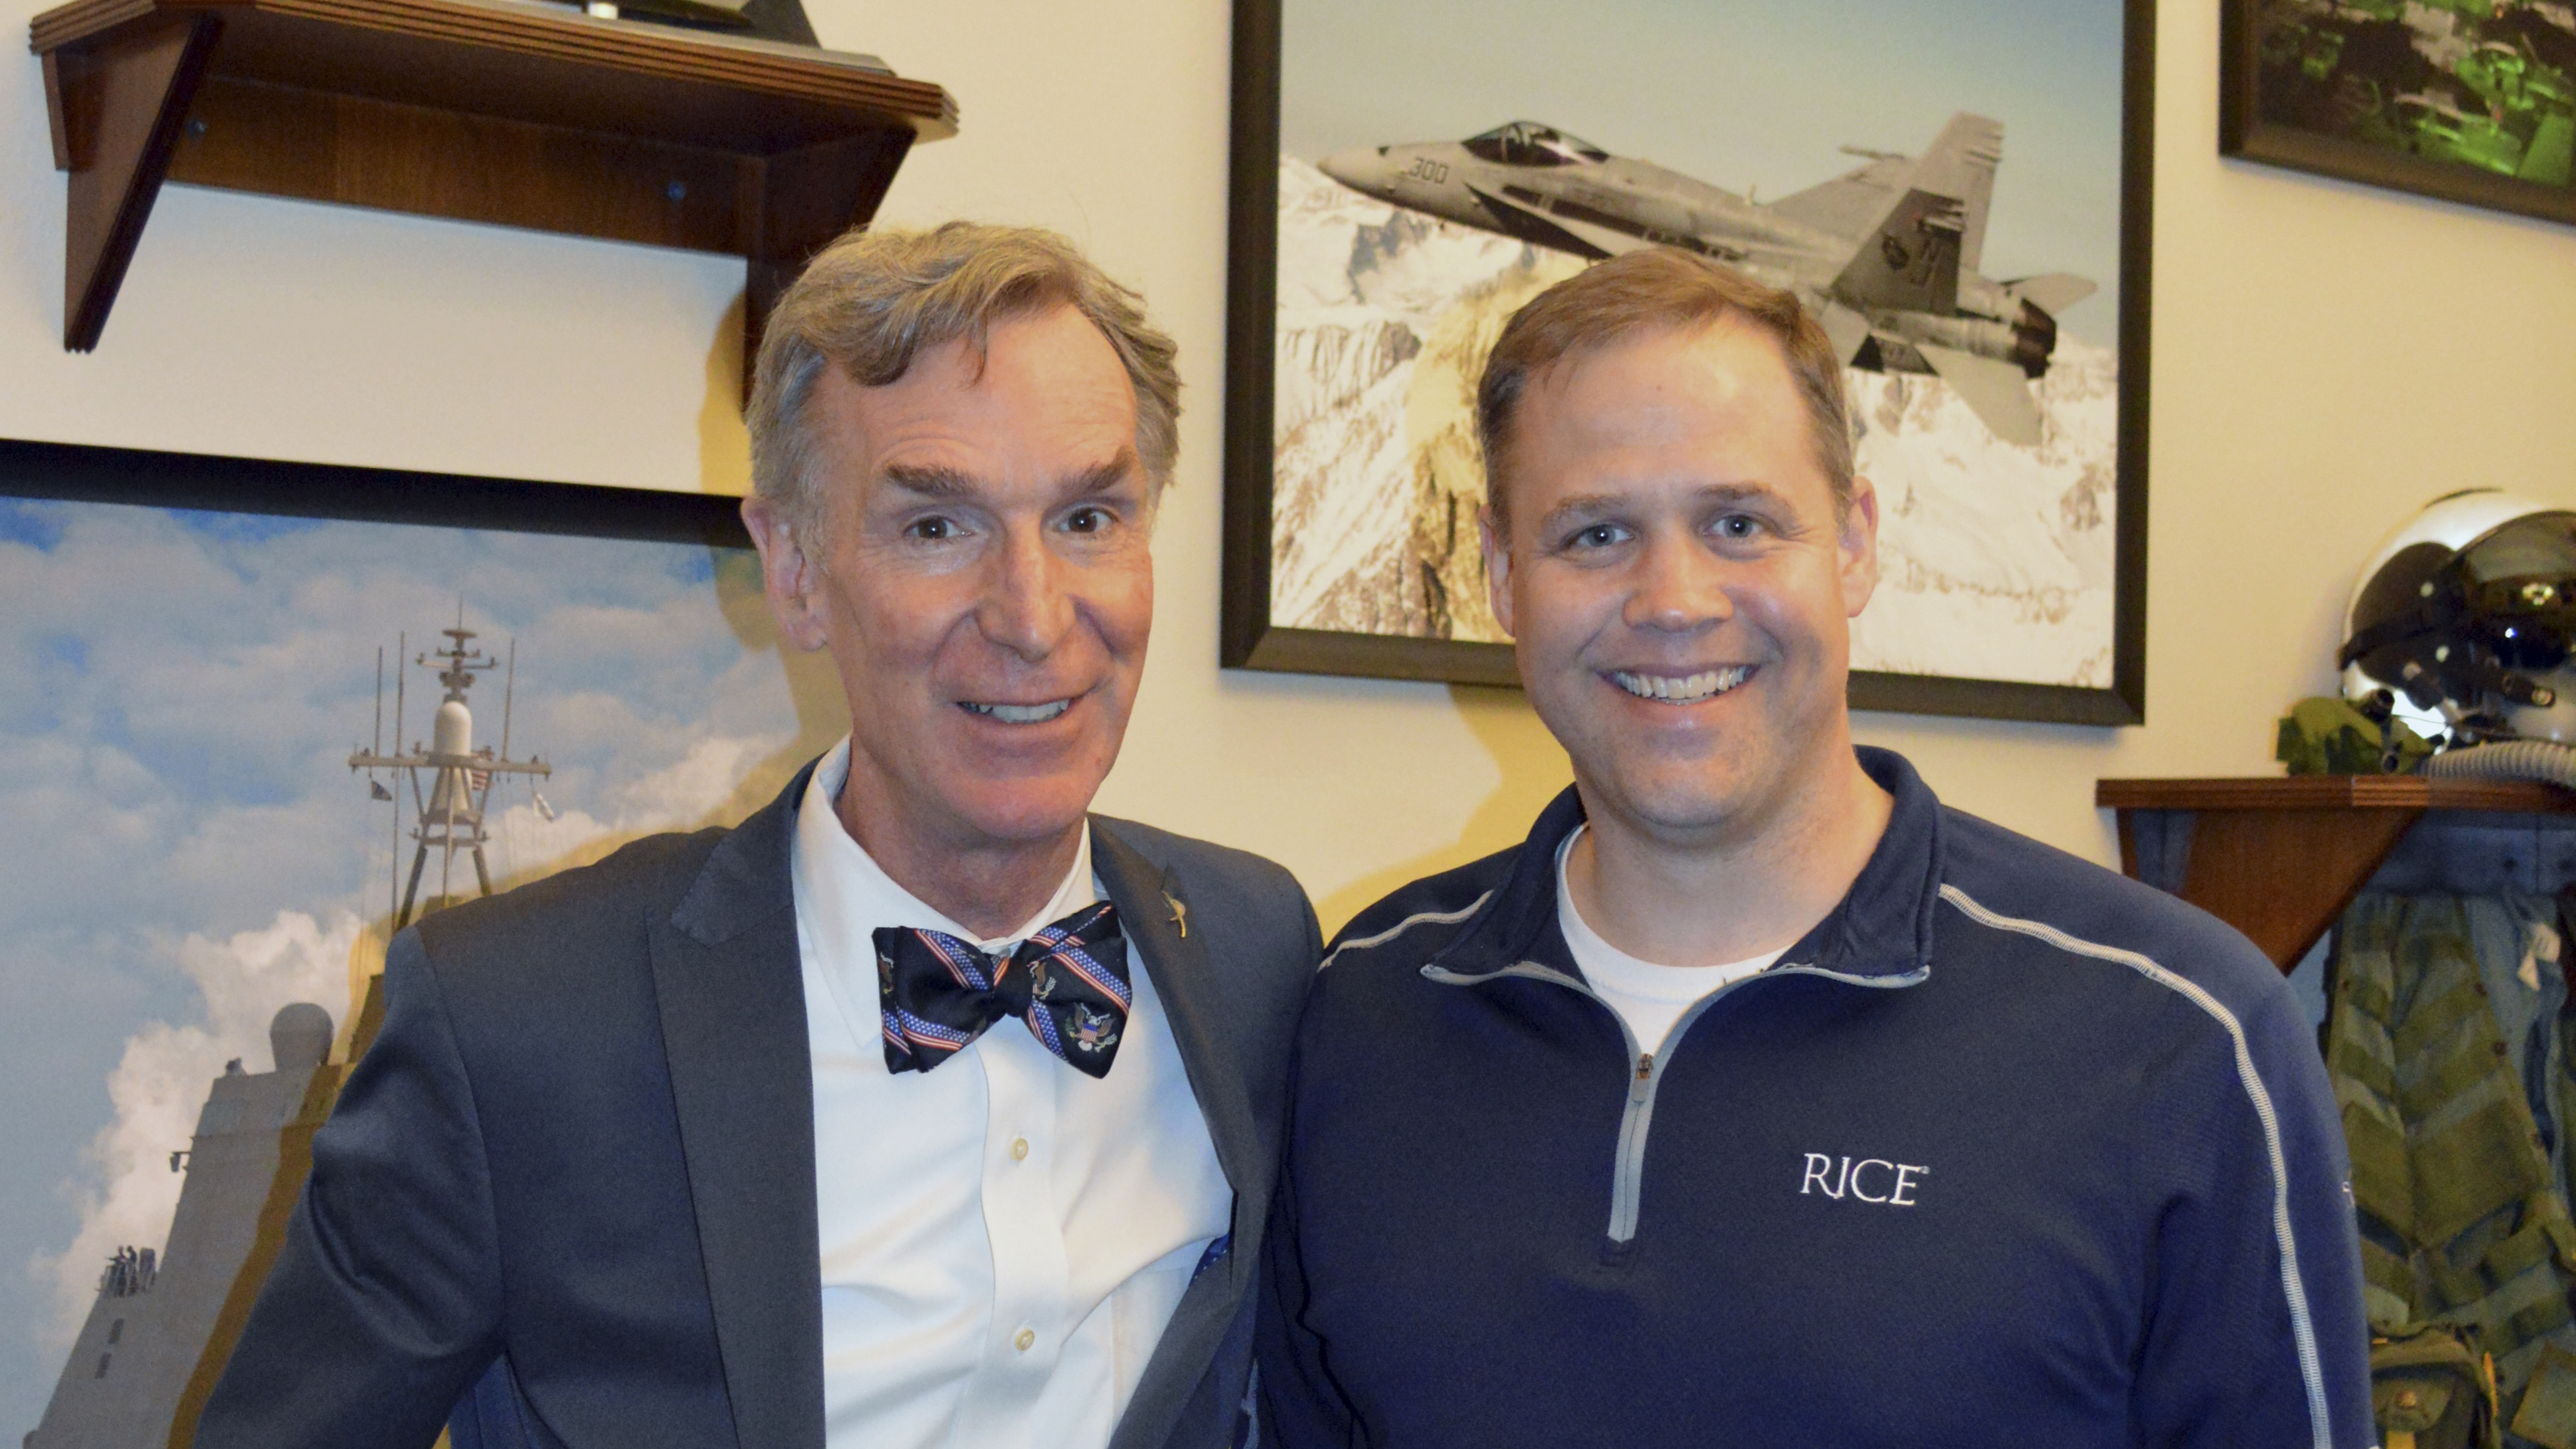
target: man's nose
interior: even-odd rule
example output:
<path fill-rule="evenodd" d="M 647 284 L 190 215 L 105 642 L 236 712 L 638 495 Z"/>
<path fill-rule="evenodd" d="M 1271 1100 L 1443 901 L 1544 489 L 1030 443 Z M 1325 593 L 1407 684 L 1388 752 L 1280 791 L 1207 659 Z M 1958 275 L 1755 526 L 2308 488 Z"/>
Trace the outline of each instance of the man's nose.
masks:
<path fill-rule="evenodd" d="M 1630 627 L 1668 632 L 1689 632 L 1732 619 L 1736 608 L 1726 590 L 1726 565 L 1693 539 L 1659 536 L 1649 538 L 1639 557 L 1631 591 L 1623 609 L 1623 622 Z"/>
<path fill-rule="evenodd" d="M 990 641 L 1033 663 L 1052 653 L 1073 625 L 1074 612 L 1065 571 L 1069 566 L 1047 546 L 1041 529 L 1011 527 L 993 561 L 978 614 L 979 629 Z"/>

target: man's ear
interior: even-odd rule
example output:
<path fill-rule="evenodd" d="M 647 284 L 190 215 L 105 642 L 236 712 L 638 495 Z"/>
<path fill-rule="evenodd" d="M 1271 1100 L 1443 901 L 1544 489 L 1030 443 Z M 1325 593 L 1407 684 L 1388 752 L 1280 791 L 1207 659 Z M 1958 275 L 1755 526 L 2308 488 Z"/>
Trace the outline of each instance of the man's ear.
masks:
<path fill-rule="evenodd" d="M 1507 635 L 1513 634 L 1508 545 L 1489 507 L 1480 507 L 1477 519 L 1481 552 L 1485 569 L 1489 605 L 1498 624 Z"/>
<path fill-rule="evenodd" d="M 740 511 L 760 557 L 765 595 L 787 643 L 807 653 L 824 648 L 828 641 L 821 589 L 822 580 L 819 562 L 807 554 L 795 532 L 770 499 L 754 496 L 744 498 Z"/>
<path fill-rule="evenodd" d="M 1875 546 L 1878 523 L 1878 503 L 1873 485 L 1865 477 L 1854 477 L 1851 499 L 1845 508 L 1838 540 L 1842 588 L 1848 617 L 1857 617 L 1871 597 L 1879 578 Z"/>

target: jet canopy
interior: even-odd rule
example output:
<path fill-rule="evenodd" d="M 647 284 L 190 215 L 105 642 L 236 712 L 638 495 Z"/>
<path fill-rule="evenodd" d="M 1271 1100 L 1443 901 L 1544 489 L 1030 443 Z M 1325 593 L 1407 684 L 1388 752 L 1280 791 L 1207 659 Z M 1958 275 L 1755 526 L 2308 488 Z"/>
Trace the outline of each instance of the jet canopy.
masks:
<path fill-rule="evenodd" d="M 1507 165 L 1544 166 L 1607 162 L 1610 158 L 1608 152 L 1552 127 L 1525 121 L 1516 121 L 1473 137 L 1463 143 L 1468 151 L 1482 159 Z"/>

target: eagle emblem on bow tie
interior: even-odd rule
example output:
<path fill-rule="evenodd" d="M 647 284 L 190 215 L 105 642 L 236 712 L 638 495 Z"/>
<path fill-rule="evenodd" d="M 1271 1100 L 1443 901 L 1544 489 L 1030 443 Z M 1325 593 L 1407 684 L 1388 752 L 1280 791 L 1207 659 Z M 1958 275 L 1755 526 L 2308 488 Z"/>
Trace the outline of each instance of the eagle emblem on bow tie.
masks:
<path fill-rule="evenodd" d="M 1073 1044 L 1077 1050 L 1088 1053 L 1101 1051 L 1115 1046 L 1119 1038 L 1115 1018 L 1106 1012 L 1095 1011 L 1086 1005 L 1076 1003 L 1074 1015 L 1075 1039 Z"/>

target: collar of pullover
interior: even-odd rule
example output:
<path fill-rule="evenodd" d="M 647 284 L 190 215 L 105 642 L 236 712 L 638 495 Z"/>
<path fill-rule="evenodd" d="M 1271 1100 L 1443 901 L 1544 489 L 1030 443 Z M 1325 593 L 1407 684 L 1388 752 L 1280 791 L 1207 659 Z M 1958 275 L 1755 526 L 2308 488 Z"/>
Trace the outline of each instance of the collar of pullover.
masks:
<path fill-rule="evenodd" d="M 1894 799 L 1888 827 L 1848 892 L 1822 920 L 1780 957 L 1781 964 L 1812 967 L 1842 975 L 1872 977 L 1908 975 L 1928 967 L 1941 867 L 1939 802 L 1906 760 L 1890 751 L 1860 746 L 1855 753 L 1867 774 Z M 1433 963 L 1453 978 L 1490 974 L 1540 954 L 1553 956 L 1557 907 L 1554 864 L 1558 846 L 1586 817 L 1576 789 L 1569 786 L 1544 810 L 1515 856 L 1509 878 Z"/>

